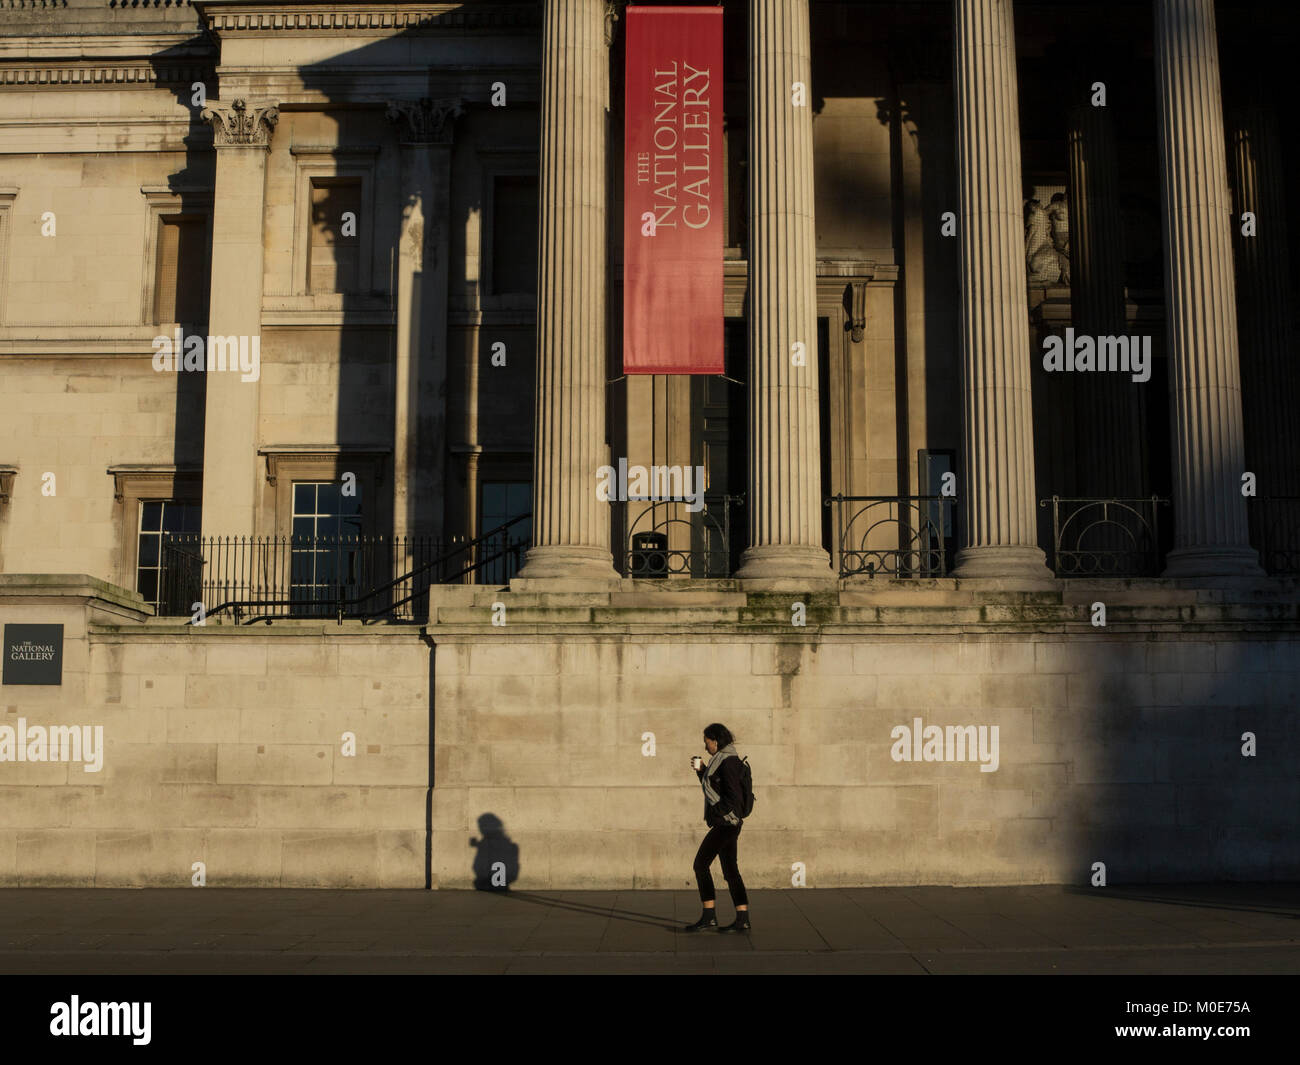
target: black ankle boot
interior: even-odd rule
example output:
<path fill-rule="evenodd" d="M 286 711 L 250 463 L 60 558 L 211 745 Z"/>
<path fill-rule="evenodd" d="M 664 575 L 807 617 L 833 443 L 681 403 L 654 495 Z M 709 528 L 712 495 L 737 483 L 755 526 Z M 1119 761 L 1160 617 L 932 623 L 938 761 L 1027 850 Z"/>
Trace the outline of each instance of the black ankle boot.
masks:
<path fill-rule="evenodd" d="M 737 911 L 735 920 L 732 924 L 718 928 L 719 933 L 743 932 L 748 933 L 750 930 L 750 925 L 748 911 Z"/>
<path fill-rule="evenodd" d="M 699 920 L 691 925 L 686 926 L 682 931 L 692 933 L 702 931 L 710 928 L 717 929 L 717 923 L 715 910 L 711 908 L 704 908 Z"/>

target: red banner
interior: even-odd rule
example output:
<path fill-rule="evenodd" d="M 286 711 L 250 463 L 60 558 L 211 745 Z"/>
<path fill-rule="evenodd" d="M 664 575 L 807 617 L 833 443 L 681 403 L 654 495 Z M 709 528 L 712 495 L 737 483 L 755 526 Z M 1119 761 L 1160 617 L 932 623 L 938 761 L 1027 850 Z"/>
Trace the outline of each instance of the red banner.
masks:
<path fill-rule="evenodd" d="M 628 374 L 721 374 L 724 369 L 723 332 L 723 45 L 721 8 L 667 6 L 626 8 L 626 127 L 624 173 L 624 372 Z"/>

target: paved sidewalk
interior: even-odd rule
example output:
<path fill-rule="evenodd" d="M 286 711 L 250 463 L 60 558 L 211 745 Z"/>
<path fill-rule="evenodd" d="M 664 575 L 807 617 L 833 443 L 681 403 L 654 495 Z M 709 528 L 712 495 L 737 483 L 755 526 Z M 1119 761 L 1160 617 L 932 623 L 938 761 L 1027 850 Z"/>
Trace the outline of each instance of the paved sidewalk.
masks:
<path fill-rule="evenodd" d="M 699 913 L 698 897 L 689 891 L 475 892 L 183 889 L 0 889 L 0 974 L 235 973 L 941 973 L 1300 973 L 1300 884 L 1217 884 L 1081 889 L 1052 886 L 989 888 L 902 887 L 751 892 L 754 932 L 749 936 L 680 933 Z M 734 914 L 724 892 L 717 909 L 723 924 Z"/>

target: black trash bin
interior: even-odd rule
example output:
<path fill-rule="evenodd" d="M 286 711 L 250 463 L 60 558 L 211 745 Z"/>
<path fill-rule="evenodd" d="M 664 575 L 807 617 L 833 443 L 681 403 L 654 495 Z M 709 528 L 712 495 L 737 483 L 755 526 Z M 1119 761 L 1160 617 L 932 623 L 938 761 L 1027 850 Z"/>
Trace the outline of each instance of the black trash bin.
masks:
<path fill-rule="evenodd" d="M 668 539 L 666 534 L 655 532 L 633 534 L 632 539 L 630 576 L 634 578 L 665 578 L 668 574 Z"/>

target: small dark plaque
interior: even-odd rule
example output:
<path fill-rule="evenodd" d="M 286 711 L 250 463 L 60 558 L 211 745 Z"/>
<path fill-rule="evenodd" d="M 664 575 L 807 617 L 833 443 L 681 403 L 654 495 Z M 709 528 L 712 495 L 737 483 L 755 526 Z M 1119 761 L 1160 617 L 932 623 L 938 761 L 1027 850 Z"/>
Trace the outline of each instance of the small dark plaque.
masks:
<path fill-rule="evenodd" d="M 5 624 L 3 639 L 3 685 L 61 685 L 63 648 L 63 624 Z"/>

